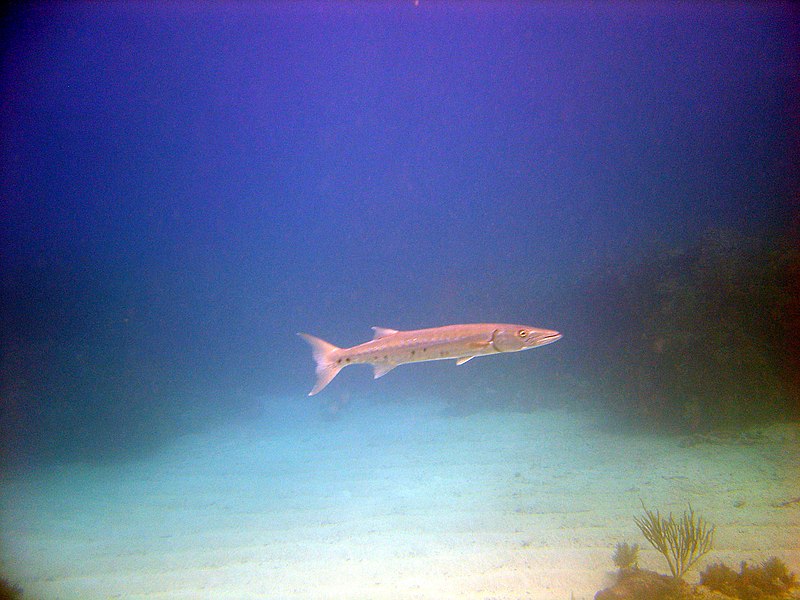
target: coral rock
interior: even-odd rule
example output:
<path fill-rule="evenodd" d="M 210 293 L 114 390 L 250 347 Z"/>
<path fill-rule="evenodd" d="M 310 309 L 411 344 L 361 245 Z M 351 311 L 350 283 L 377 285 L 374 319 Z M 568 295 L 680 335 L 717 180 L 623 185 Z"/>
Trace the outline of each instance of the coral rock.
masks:
<path fill-rule="evenodd" d="M 616 584 L 599 592 L 595 596 L 595 600 L 730 600 L 730 598 L 719 593 L 693 587 L 682 580 L 647 570 L 633 569 L 620 570 Z"/>

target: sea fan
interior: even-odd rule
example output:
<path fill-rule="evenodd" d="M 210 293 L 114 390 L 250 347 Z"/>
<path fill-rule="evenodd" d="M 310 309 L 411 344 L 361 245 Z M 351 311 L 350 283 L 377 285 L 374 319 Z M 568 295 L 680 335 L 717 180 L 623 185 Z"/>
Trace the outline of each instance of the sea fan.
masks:
<path fill-rule="evenodd" d="M 696 516 L 690 504 L 689 509 L 677 522 L 673 517 L 671 512 L 667 518 L 662 517 L 658 511 L 654 513 L 646 508 L 642 501 L 644 512 L 643 517 L 634 517 L 635 522 L 646 538 L 667 560 L 673 577 L 680 578 L 702 557 L 712 549 L 715 526 L 710 526 L 701 518 Z"/>

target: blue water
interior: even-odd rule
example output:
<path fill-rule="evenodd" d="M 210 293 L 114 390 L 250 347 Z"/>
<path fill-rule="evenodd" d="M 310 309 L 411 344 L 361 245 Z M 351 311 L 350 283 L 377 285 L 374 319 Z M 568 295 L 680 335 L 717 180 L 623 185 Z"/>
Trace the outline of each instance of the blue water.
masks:
<path fill-rule="evenodd" d="M 790 3 L 434 3 L 392 3 L 35 3 L 17 7 L 4 16 L 0 81 L 0 281 L 2 285 L 2 436 L 4 473 L 29 475 L 61 465 L 130 465 L 157 455 L 184 437 L 267 422 L 278 432 L 299 418 L 331 423 L 362 401 L 393 408 L 428 398 L 454 419 L 489 412 L 591 408 L 602 429 L 661 435 L 697 435 L 794 422 L 800 417 L 798 290 L 797 130 L 800 18 Z M 440 362 L 403 366 L 374 382 L 367 367 L 346 368 L 318 397 L 305 398 L 314 381 L 313 362 L 299 330 L 347 347 L 370 339 L 370 326 L 409 329 L 470 322 L 511 322 L 558 330 L 565 338 L 533 352 L 477 359 L 459 367 Z"/>

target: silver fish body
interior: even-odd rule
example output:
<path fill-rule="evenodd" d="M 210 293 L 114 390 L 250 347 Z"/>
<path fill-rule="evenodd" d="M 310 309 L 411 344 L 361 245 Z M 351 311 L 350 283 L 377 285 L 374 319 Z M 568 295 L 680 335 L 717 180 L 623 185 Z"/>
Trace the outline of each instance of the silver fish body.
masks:
<path fill-rule="evenodd" d="M 531 327 L 526 325 L 481 323 L 477 324 L 462 324 L 407 331 L 373 327 L 375 334 L 373 340 L 348 348 L 339 348 L 321 339 L 305 333 L 298 334 L 310 344 L 316 365 L 317 382 L 308 396 L 319 393 L 345 366 L 355 364 L 372 364 L 376 379 L 399 365 L 414 362 L 453 359 L 460 365 L 477 356 L 526 350 L 554 342 L 562 337 L 559 332 Z"/>

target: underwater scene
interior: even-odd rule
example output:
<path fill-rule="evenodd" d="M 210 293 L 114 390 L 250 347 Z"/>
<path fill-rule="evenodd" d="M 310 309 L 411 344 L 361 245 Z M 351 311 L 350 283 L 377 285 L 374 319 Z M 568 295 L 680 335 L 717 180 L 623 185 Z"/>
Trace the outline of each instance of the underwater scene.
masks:
<path fill-rule="evenodd" d="M 0 599 L 337 599 L 774 600 L 800 598 L 800 12 L 791 2 L 320 2 L 28 2 L 4 11 L 0 42 Z"/>

